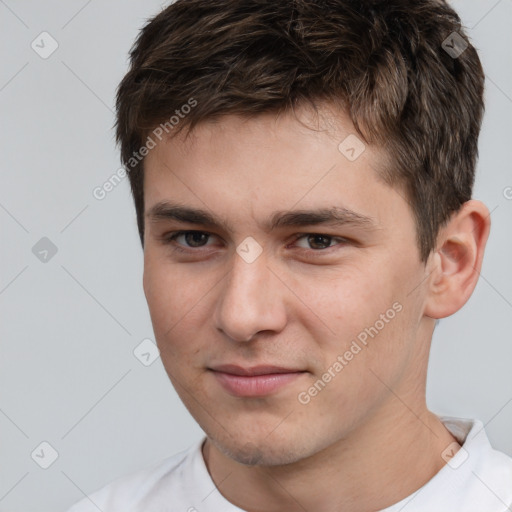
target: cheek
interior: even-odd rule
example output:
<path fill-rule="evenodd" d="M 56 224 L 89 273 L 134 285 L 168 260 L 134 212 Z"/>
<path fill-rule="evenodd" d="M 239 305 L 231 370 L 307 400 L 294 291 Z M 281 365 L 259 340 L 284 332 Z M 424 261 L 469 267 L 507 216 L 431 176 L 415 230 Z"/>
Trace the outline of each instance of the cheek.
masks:
<path fill-rule="evenodd" d="M 403 326 L 407 324 L 404 308 L 379 330 L 380 324 L 375 322 L 379 320 L 380 309 L 376 308 L 377 316 L 371 314 L 372 322 L 363 321 L 361 317 L 352 318 L 349 326 L 339 326 L 346 331 L 336 339 L 331 339 L 328 346 L 324 344 L 323 351 L 324 366 L 319 374 L 312 379 L 309 387 L 300 390 L 307 394 L 318 393 L 311 401 L 311 409 L 318 418 L 331 424 L 332 428 L 337 429 L 342 422 L 346 428 L 354 426 L 386 399 L 389 395 L 389 388 L 394 388 L 398 379 L 406 369 L 410 356 L 410 348 L 405 341 L 407 334 Z M 318 384 L 319 380 L 330 381 L 324 386 Z M 315 386 L 323 390 L 317 393 Z"/>
<path fill-rule="evenodd" d="M 214 287 L 219 278 L 196 270 L 187 269 L 182 265 L 172 265 L 168 262 L 148 255 L 145 259 L 145 264 L 143 284 L 156 340 L 164 364 L 181 365 L 200 351 L 201 340 L 205 337 L 198 331 L 206 327 L 205 321 L 210 317 L 208 313 L 215 291 Z"/>
<path fill-rule="evenodd" d="M 336 362 L 338 356 L 346 355 L 347 363 L 343 373 L 347 379 L 362 379 L 369 384 L 377 378 L 369 373 L 369 368 L 387 373 L 402 364 L 407 357 L 407 341 L 410 337 L 410 333 L 406 332 L 408 309 L 398 282 L 391 277 L 391 272 L 386 274 L 381 269 L 368 266 L 365 271 L 358 269 L 347 270 L 335 277 L 331 276 L 323 282 L 324 293 L 319 293 L 318 284 L 323 281 L 317 276 L 312 276 L 303 281 L 301 289 L 305 301 L 318 316 L 315 322 L 319 346 L 324 366 L 328 368 Z M 365 378 L 361 374 L 357 376 L 357 372 L 364 372 Z M 322 329 L 323 336 L 318 329 Z"/>
<path fill-rule="evenodd" d="M 367 266 L 363 268 L 347 264 L 334 269 L 320 268 L 289 281 L 290 286 L 307 309 L 312 320 L 315 324 L 326 332 L 328 339 L 345 340 L 349 337 L 354 336 L 361 330 L 375 322 L 379 318 L 379 314 L 389 309 L 394 301 L 393 292 L 382 277 L 382 273 Z"/>
<path fill-rule="evenodd" d="M 187 315 L 193 297 L 189 297 L 190 289 L 179 269 L 157 259 L 146 255 L 143 281 L 144 291 L 149 309 L 155 335 L 159 344 L 163 343 L 165 339 L 172 336 Z"/>
<path fill-rule="evenodd" d="M 157 265 L 151 264 L 145 266 L 144 275 L 144 290 L 152 321 L 154 330 L 157 337 L 167 330 L 171 328 L 176 318 L 179 314 L 179 304 L 177 300 L 177 294 L 172 291 L 179 287 L 179 284 L 175 278 L 172 278 L 170 273 L 165 271 L 164 267 Z"/>

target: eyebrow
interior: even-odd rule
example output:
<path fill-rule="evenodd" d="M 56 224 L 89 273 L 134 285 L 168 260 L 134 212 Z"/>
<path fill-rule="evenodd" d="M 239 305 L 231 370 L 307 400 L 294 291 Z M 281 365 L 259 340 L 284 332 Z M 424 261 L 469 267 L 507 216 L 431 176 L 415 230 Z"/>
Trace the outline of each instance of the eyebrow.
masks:
<path fill-rule="evenodd" d="M 333 206 L 329 208 L 275 211 L 263 225 L 262 230 L 269 232 L 278 228 L 314 225 L 348 226 L 370 231 L 378 229 L 377 223 L 372 218 L 342 207 Z M 146 216 L 150 222 L 155 222 L 171 220 L 213 228 L 223 228 L 229 231 L 233 231 L 230 223 L 213 215 L 205 210 L 185 206 L 167 201 L 161 201 L 152 206 L 146 214 Z"/>

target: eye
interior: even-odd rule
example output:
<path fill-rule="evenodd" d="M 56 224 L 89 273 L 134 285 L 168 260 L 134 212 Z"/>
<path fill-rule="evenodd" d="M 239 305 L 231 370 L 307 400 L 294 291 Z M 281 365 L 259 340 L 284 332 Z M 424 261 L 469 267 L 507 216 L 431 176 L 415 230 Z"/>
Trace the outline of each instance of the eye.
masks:
<path fill-rule="evenodd" d="M 295 238 L 295 243 L 299 240 L 304 239 L 308 247 L 300 247 L 303 249 L 317 251 L 324 251 L 332 247 L 331 242 L 335 241 L 339 241 L 338 245 L 349 242 L 347 240 L 341 237 L 335 237 L 330 235 L 315 233 L 310 233 L 306 234 L 301 234 Z"/>
<path fill-rule="evenodd" d="M 174 246 L 174 249 L 179 252 L 194 252 L 204 247 L 212 246 L 214 244 L 208 244 L 208 242 L 213 235 L 211 233 L 200 231 L 189 230 L 183 231 L 172 232 L 162 237 L 163 243 Z M 311 253 L 315 252 L 317 253 L 326 252 L 337 245 L 343 245 L 349 242 L 347 239 L 330 235 L 318 233 L 302 233 L 296 235 L 293 242 L 299 249 Z M 301 240 L 303 245 L 296 243 Z"/>
<path fill-rule="evenodd" d="M 187 248 L 193 249 L 207 246 L 206 243 L 211 235 L 210 233 L 199 231 L 179 231 L 168 234 L 163 237 L 164 243 L 176 245 L 172 242 L 178 241 L 177 245 L 176 250 L 185 250 L 178 247 L 182 245 Z M 178 242 L 181 237 L 184 243 Z"/>

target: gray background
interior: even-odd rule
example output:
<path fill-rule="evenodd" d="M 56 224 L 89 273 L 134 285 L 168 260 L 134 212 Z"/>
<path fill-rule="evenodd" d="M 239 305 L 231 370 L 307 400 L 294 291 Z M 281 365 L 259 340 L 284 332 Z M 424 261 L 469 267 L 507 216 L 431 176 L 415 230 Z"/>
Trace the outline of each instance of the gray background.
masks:
<path fill-rule="evenodd" d="M 153 336 L 142 287 L 142 257 L 127 178 L 100 201 L 91 193 L 121 167 L 113 139 L 113 103 L 116 86 L 127 69 L 127 52 L 144 21 L 164 6 L 158 1 L 30 1 L 0 0 L 1 64 L 0 68 L 1 154 L 0 220 L 1 224 L 0 327 L 0 511 L 47 512 L 62 509 L 115 478 L 185 449 L 203 434 L 178 399 L 165 374 L 160 359 L 146 367 L 132 352 L 145 339 Z M 471 299 L 462 310 L 439 324 L 434 336 L 428 388 L 428 404 L 436 413 L 482 419 L 496 448 L 512 455 L 512 268 L 512 199 L 512 175 L 510 168 L 512 153 L 512 0 L 461 0 L 453 2 L 482 58 L 487 75 L 486 114 L 480 142 L 480 158 L 474 197 L 483 200 L 492 212 L 492 227 L 481 278 Z M 60 46 L 45 60 L 30 47 L 43 30 L 49 32 Z M 58 248 L 55 255 L 49 252 L 44 263 L 31 250 L 45 236 Z M 58 452 L 58 459 L 46 470 L 35 463 L 49 462 L 50 451 L 43 447 L 32 453 L 45 440 Z"/>

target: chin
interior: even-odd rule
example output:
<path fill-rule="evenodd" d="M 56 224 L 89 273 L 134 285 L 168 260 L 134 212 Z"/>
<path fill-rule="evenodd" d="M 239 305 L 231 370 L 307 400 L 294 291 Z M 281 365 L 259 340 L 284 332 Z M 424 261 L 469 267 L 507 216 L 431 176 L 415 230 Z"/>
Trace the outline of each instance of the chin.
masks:
<path fill-rule="evenodd" d="M 294 440 L 288 436 L 288 443 L 284 443 L 282 439 L 276 438 L 270 439 L 265 435 L 260 439 L 248 440 L 247 436 L 237 439 L 231 438 L 218 440 L 217 438 L 208 437 L 214 446 L 227 457 L 241 464 L 249 466 L 277 466 L 284 465 L 296 462 L 309 455 L 306 453 L 302 454 L 300 449 L 301 443 Z"/>

